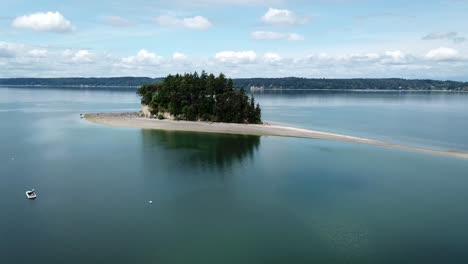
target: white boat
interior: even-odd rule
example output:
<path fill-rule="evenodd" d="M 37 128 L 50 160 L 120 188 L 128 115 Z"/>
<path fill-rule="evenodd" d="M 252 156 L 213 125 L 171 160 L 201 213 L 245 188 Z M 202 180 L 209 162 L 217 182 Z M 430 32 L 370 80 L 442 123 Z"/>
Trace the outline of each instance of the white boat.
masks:
<path fill-rule="evenodd" d="M 29 199 L 36 199 L 37 197 L 37 196 L 34 189 L 30 190 L 32 191 L 26 191 L 26 197 Z"/>

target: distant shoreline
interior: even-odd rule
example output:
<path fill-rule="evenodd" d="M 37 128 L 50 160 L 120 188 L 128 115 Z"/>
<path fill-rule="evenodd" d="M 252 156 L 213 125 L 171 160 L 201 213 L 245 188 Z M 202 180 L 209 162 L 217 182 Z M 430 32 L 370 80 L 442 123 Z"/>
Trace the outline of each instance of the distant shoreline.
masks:
<path fill-rule="evenodd" d="M 310 89 L 286 89 L 275 88 L 271 89 L 264 89 L 260 91 L 254 91 L 251 93 L 256 93 L 280 91 L 315 91 L 313 92 L 320 91 L 334 92 L 332 91 L 341 92 L 370 92 L 374 93 L 403 92 L 436 92 L 445 93 L 443 92 L 452 93 L 468 93 L 468 90 L 448 90 L 414 89 L 403 89 L 399 90 L 395 89 L 325 89 L 327 88 L 321 89 L 314 88 Z M 61 88 L 59 87 L 68 88 L 79 88 L 83 89 L 92 88 L 114 88 L 137 89 L 141 86 L 134 86 L 116 85 L 112 86 L 98 85 L 94 86 L 88 85 L 12 85 L 0 84 L 0 88 L 16 87 L 21 88 L 35 87 L 42 88 Z"/>
<path fill-rule="evenodd" d="M 313 78 L 291 77 L 279 77 L 275 78 L 233 78 L 233 86 L 239 88 L 246 90 L 278 90 L 282 91 L 297 90 L 350 91 L 392 90 L 401 91 L 468 91 L 468 82 L 464 81 L 417 79 L 389 78 Z M 123 76 L 121 77 L 72 77 L 50 78 L 0 78 L 0 85 L 42 86 L 83 87 L 138 87 L 149 84 L 161 83 L 166 79 L 163 77 L 139 77 Z"/>
<path fill-rule="evenodd" d="M 56 84 L 44 85 L 40 84 L 34 85 L 33 84 L 29 85 L 25 84 L 26 85 L 14 85 L 4 84 L 0 84 L 0 87 L 45 87 L 43 88 L 52 87 L 56 87 L 75 88 L 133 88 L 137 89 L 141 86 L 135 86 L 117 85 L 60 85 Z"/>
<path fill-rule="evenodd" d="M 326 132 L 269 124 L 256 125 L 252 124 L 213 123 L 205 122 L 179 121 L 150 119 L 142 117 L 135 113 L 97 113 L 93 114 L 84 114 L 84 118 L 90 122 L 103 125 L 119 127 L 125 127 L 160 130 L 177 131 L 212 133 L 233 134 L 264 136 L 272 136 L 291 137 L 316 139 L 345 142 L 370 145 L 415 152 L 442 156 L 453 157 L 468 159 L 468 153 L 459 151 L 443 151 L 400 145 L 374 140 Z"/>

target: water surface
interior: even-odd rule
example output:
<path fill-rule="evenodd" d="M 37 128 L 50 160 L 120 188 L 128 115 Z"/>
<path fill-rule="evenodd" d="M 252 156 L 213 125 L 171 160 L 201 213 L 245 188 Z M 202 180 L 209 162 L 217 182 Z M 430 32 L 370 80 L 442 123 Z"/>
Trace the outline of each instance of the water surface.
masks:
<path fill-rule="evenodd" d="M 105 91 L 0 88 L 0 263 L 156 263 L 468 263 L 468 191 L 468 162 L 464 160 L 354 144 L 306 139 L 171 132 L 99 126 L 80 119 L 78 113 L 108 111 L 133 111 L 138 109 L 138 98 L 130 91 L 109 90 Z M 398 142 L 412 143 L 426 147 L 468 149 L 465 94 L 308 93 L 304 94 L 264 94 L 255 96 L 262 105 L 265 120 Z M 40 197 L 34 201 L 27 201 L 23 192 L 34 187 Z"/>

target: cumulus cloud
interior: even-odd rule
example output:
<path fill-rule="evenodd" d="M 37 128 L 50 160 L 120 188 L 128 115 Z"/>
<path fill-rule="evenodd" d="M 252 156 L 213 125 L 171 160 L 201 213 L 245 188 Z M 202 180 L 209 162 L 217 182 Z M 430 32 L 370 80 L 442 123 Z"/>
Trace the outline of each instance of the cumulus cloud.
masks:
<path fill-rule="evenodd" d="M 346 78 L 373 77 L 433 78 L 442 79 L 466 78 L 465 72 L 468 67 L 468 58 L 463 56 L 462 50 L 458 51 L 450 48 L 440 48 L 425 52 L 414 52 L 394 49 L 378 52 L 372 50 L 359 52 L 329 53 L 318 53 L 310 56 L 281 54 L 277 51 L 258 53 L 254 51 L 223 51 L 209 57 L 198 57 L 188 56 L 180 52 L 169 53 L 167 60 L 153 52 L 142 50 L 132 56 L 126 57 L 115 56 L 86 49 L 62 49 L 58 47 L 53 48 L 20 43 L 0 42 L 0 63 L 3 77 L 30 77 L 45 76 L 49 77 L 78 76 L 164 76 L 170 73 L 186 72 L 204 69 L 210 72 L 223 72 L 232 77 L 278 77 L 287 76 L 310 77 Z"/>
<path fill-rule="evenodd" d="M 85 49 L 71 50 L 70 49 L 50 48 L 36 45 L 32 45 L 20 43 L 6 43 L 0 42 L 0 48 L 6 46 L 10 52 L 9 57 L 4 57 L 0 56 L 0 63 L 2 66 L 2 75 L 6 77 L 38 77 L 53 76 L 60 77 L 72 75 L 78 75 L 86 71 L 92 72 L 90 68 L 100 66 L 94 62 L 102 60 L 96 60 L 96 56 Z M 94 68 L 94 74 L 99 72 L 105 68 L 98 69 Z M 83 67 L 82 63 L 88 63 L 86 67 Z"/>
<path fill-rule="evenodd" d="M 451 48 L 441 47 L 440 48 L 434 49 L 429 51 L 425 56 L 428 59 L 438 61 L 447 61 L 456 60 L 460 58 L 459 55 L 459 51 L 456 50 Z"/>
<path fill-rule="evenodd" d="M 285 33 L 281 32 L 263 31 L 256 31 L 251 33 L 251 39 L 258 40 L 282 40 L 297 41 L 304 40 L 303 36 L 296 33 Z"/>
<path fill-rule="evenodd" d="M 176 52 L 172 54 L 172 59 L 175 61 L 184 61 L 188 59 L 187 55 L 183 54 L 185 53 Z"/>
<path fill-rule="evenodd" d="M 156 65 L 160 64 L 163 58 L 163 57 L 160 56 L 148 51 L 144 49 L 142 49 L 134 56 L 124 57 L 121 62 L 127 65 Z"/>
<path fill-rule="evenodd" d="M 275 25 L 289 25 L 302 24 L 307 22 L 306 18 L 302 18 L 297 15 L 292 11 L 285 9 L 281 9 L 269 8 L 267 12 L 261 18 L 264 23 Z"/>
<path fill-rule="evenodd" d="M 103 18 L 105 24 L 115 27 L 128 27 L 133 25 L 130 21 L 126 19 L 119 16 L 107 16 Z"/>
<path fill-rule="evenodd" d="M 52 32 L 63 33 L 73 31 L 74 27 L 71 22 L 64 17 L 61 13 L 57 12 L 50 12 L 42 13 L 44 12 L 39 12 L 28 15 L 21 16 L 17 17 L 13 20 L 12 25 L 15 28 L 24 29 L 28 29 L 36 31 L 48 32 Z"/>
<path fill-rule="evenodd" d="M 465 37 L 459 36 L 460 35 L 456 32 L 433 32 L 421 38 L 424 40 L 450 40 L 454 42 L 455 43 L 461 43 L 466 41 L 467 40 Z"/>
<path fill-rule="evenodd" d="M 32 57 L 38 58 L 42 58 L 47 57 L 48 53 L 48 50 L 44 49 L 33 49 L 28 52 Z"/>
<path fill-rule="evenodd" d="M 156 23 L 157 23 L 162 26 L 174 26 L 185 27 L 190 29 L 203 30 L 210 28 L 212 24 L 208 19 L 202 16 L 198 16 L 183 18 L 178 18 L 174 16 L 161 16 L 156 19 Z"/>
<path fill-rule="evenodd" d="M 80 63 L 90 63 L 94 62 L 94 58 L 93 60 L 94 55 L 90 52 L 87 50 L 83 49 L 75 51 L 67 49 L 63 52 L 63 56 L 69 61 L 67 62 Z"/>
<path fill-rule="evenodd" d="M 263 57 L 263 60 L 268 63 L 276 63 L 280 62 L 283 59 L 279 54 L 275 53 L 265 53 Z"/>
<path fill-rule="evenodd" d="M 383 63 L 398 64 L 403 64 L 407 62 L 407 55 L 403 52 L 399 50 L 394 50 L 396 51 L 387 51 L 383 54 L 385 55 L 383 59 L 382 60 Z"/>
<path fill-rule="evenodd" d="M 226 63 L 239 64 L 243 64 L 252 63 L 256 61 L 257 55 L 254 51 L 223 51 L 215 54 L 215 59 L 219 62 Z"/>
<path fill-rule="evenodd" d="M 361 53 L 335 54 L 331 55 L 324 53 L 317 55 L 311 55 L 306 58 L 310 62 L 334 65 L 348 65 L 352 66 L 365 65 L 370 67 L 374 66 L 379 67 L 401 67 L 399 68 L 408 67 L 429 67 L 435 63 L 433 62 L 446 61 L 463 61 L 464 59 L 457 50 L 444 47 L 439 47 L 441 48 L 434 49 L 424 54 L 408 54 L 400 50 L 391 50 L 380 53 Z"/>

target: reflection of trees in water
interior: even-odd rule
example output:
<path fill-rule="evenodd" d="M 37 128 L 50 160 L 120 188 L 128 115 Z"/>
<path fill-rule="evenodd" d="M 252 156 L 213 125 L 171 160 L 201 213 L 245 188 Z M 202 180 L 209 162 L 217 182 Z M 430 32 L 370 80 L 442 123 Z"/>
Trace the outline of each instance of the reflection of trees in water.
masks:
<path fill-rule="evenodd" d="M 258 148 L 260 144 L 260 136 L 220 134 L 183 132 L 154 130 L 142 130 L 142 135 L 144 148 L 150 147 L 151 148 L 156 145 L 163 146 L 170 150 L 180 150 L 175 153 L 165 153 L 165 158 L 169 158 L 181 160 L 189 163 L 193 165 L 225 167 L 231 166 L 235 162 L 241 162 L 246 158 L 252 158 L 255 152 Z M 151 157 L 144 157 L 147 159 L 151 159 Z M 145 153 L 146 156 L 152 153 Z"/>

